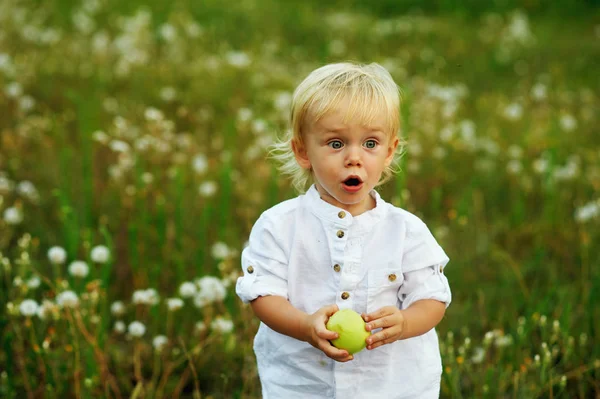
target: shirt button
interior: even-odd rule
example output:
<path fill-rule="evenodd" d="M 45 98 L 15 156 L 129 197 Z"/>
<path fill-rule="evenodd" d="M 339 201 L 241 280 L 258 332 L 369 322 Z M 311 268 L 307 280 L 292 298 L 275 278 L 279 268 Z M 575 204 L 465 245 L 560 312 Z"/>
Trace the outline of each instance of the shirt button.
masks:
<path fill-rule="evenodd" d="M 388 280 L 391 282 L 395 281 L 397 277 L 396 274 L 393 273 L 388 276 Z"/>
<path fill-rule="evenodd" d="M 333 267 L 334 271 L 336 272 L 340 272 L 341 268 L 342 267 L 338 264 L 335 264 Z"/>
<path fill-rule="evenodd" d="M 338 213 L 338 217 L 341 219 L 343 219 L 346 215 L 347 214 L 343 211 L 341 211 Z"/>
<path fill-rule="evenodd" d="M 251 274 L 255 271 L 254 270 L 253 266 L 248 266 L 247 268 L 247 272 L 250 274 Z"/>
<path fill-rule="evenodd" d="M 443 268 L 441 265 L 439 269 L 440 273 L 443 273 Z"/>
<path fill-rule="evenodd" d="M 344 231 L 340 230 L 337 231 L 337 235 L 339 238 L 343 238 L 344 236 Z"/>
<path fill-rule="evenodd" d="M 343 292 L 341 295 L 341 298 L 344 300 L 348 299 L 350 296 L 351 295 L 347 292 Z"/>

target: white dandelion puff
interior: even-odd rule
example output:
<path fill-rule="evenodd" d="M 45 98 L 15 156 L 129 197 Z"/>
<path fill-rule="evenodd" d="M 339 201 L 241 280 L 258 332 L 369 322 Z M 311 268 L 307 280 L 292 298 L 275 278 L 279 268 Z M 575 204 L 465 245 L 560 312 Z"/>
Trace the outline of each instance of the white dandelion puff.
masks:
<path fill-rule="evenodd" d="M 22 315 L 26 317 L 30 317 L 36 315 L 39 307 L 38 303 L 34 300 L 30 299 L 25 299 L 27 300 L 22 301 L 20 305 L 19 306 L 19 310 Z"/>
<path fill-rule="evenodd" d="M 106 246 L 102 245 L 99 245 L 92 248 L 90 256 L 93 262 L 103 264 L 109 261 L 110 257 L 110 251 Z"/>
<path fill-rule="evenodd" d="M 183 282 L 179 288 L 179 294 L 184 298 L 189 298 L 194 296 L 197 292 L 197 287 L 194 283 L 190 282 Z"/>
<path fill-rule="evenodd" d="M 183 300 L 179 298 L 168 298 L 167 301 L 167 307 L 169 311 L 174 311 L 178 310 L 182 308 L 184 304 Z"/>
<path fill-rule="evenodd" d="M 4 221 L 9 225 L 16 225 L 20 224 L 23 220 L 23 214 L 21 210 L 19 208 L 15 207 L 8 207 L 10 208 L 6 208 L 3 214 Z"/>
<path fill-rule="evenodd" d="M 126 330 L 126 326 L 124 322 L 119 320 L 120 321 L 116 321 L 113 328 L 115 332 L 119 334 L 123 334 Z"/>
<path fill-rule="evenodd" d="M 61 264 L 65 263 L 67 255 L 66 250 L 61 247 L 57 246 L 53 246 L 48 250 L 48 254 L 47 255 L 50 262 L 54 264 Z"/>
<path fill-rule="evenodd" d="M 121 301 L 116 301 L 111 304 L 110 310 L 112 314 L 116 316 L 121 316 L 125 314 L 126 308 L 123 302 Z"/>
<path fill-rule="evenodd" d="M 206 156 L 203 154 L 197 154 L 192 160 L 192 167 L 195 172 L 200 175 L 205 173 L 207 171 L 208 167 L 208 162 Z"/>
<path fill-rule="evenodd" d="M 60 307 L 65 308 L 73 308 L 79 305 L 79 299 L 76 293 L 72 291 L 68 290 L 68 291 L 61 292 L 61 293 L 57 295 L 56 300 L 57 303 Z"/>
<path fill-rule="evenodd" d="M 152 342 L 155 349 L 155 350 L 160 351 L 168 344 L 168 338 L 164 335 L 158 335 L 154 337 Z"/>
<path fill-rule="evenodd" d="M 214 319 L 211 323 L 211 329 L 214 331 L 224 334 L 230 333 L 233 330 L 234 326 L 233 321 L 229 319 L 226 319 L 222 317 L 218 316 L 218 317 Z"/>
<path fill-rule="evenodd" d="M 129 324 L 128 329 L 129 334 L 134 337 L 141 337 L 145 334 L 146 330 L 146 328 L 144 324 L 138 321 L 133 321 L 133 322 Z"/>
<path fill-rule="evenodd" d="M 68 268 L 69 274 L 71 274 L 73 277 L 84 278 L 89 274 L 89 267 L 86 262 L 80 260 L 76 260 L 71 263 Z"/>
<path fill-rule="evenodd" d="M 211 197 L 217 192 L 217 188 L 218 188 L 216 183 L 212 181 L 207 181 L 202 183 L 199 187 L 199 193 L 201 196 L 206 198 Z"/>

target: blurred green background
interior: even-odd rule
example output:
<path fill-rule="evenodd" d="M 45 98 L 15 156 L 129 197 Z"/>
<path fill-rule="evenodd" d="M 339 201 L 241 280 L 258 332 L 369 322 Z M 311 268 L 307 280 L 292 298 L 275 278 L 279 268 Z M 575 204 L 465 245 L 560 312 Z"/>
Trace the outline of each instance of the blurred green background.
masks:
<path fill-rule="evenodd" d="M 291 92 L 310 71 L 326 63 L 346 60 L 381 63 L 393 76 L 402 91 L 402 136 L 408 141 L 400 175 L 379 190 L 385 199 L 422 217 L 451 259 L 447 272 L 454 299 L 438 329 L 444 363 L 442 397 L 588 398 L 600 396 L 600 112 L 600 12 L 598 1 L 355 1 L 160 1 L 154 2 L 1 0 L 0 5 L 0 327 L 0 397 L 38 397 L 207 397 L 220 398 L 261 396 L 251 342 L 259 322 L 234 294 L 235 279 L 240 275 L 239 256 L 254 222 L 263 210 L 296 194 L 266 156 L 267 147 L 286 130 Z"/>

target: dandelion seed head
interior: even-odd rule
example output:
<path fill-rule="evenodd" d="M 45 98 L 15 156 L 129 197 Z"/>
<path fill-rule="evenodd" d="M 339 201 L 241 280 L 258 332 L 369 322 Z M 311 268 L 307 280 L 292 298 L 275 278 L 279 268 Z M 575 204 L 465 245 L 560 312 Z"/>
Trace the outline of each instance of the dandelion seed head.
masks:
<path fill-rule="evenodd" d="M 19 306 L 19 310 L 22 315 L 26 317 L 31 317 L 37 314 L 39 306 L 37 302 L 35 300 L 29 299 L 24 299 Z"/>
<path fill-rule="evenodd" d="M 179 293 L 181 297 L 185 298 L 189 298 L 194 296 L 197 292 L 197 285 L 191 282 L 185 282 L 180 285 L 179 289 Z"/>
<path fill-rule="evenodd" d="M 62 308 L 73 308 L 79 305 L 79 299 L 76 293 L 70 290 L 66 290 L 68 291 L 64 291 L 57 295 L 56 299 L 56 303 Z"/>
<path fill-rule="evenodd" d="M 183 300 L 179 298 L 171 298 L 167 299 L 167 306 L 169 311 L 174 311 L 178 310 L 182 308 L 184 304 Z"/>
<path fill-rule="evenodd" d="M 129 325 L 127 330 L 130 335 L 137 338 L 137 337 L 141 337 L 145 334 L 146 330 L 146 328 L 144 324 L 138 321 L 134 321 L 129 324 Z"/>
<path fill-rule="evenodd" d="M 218 317 L 214 319 L 211 323 L 211 329 L 216 332 L 223 334 L 225 334 L 230 333 L 233 329 L 234 325 L 232 320 L 223 318 L 224 317 L 219 316 Z"/>
<path fill-rule="evenodd" d="M 93 262 L 103 264 L 108 262 L 110 258 L 110 251 L 107 246 L 101 245 L 99 245 L 92 248 L 90 256 Z"/>
<path fill-rule="evenodd" d="M 110 309 L 111 313 L 115 316 L 121 316 L 125 314 L 126 308 L 123 302 L 118 300 L 112 303 Z"/>
<path fill-rule="evenodd" d="M 72 261 L 68 268 L 68 273 L 74 277 L 81 278 L 85 278 L 89 273 L 89 267 L 86 262 L 80 260 Z"/>
<path fill-rule="evenodd" d="M 153 338 L 153 339 L 152 343 L 155 350 L 160 352 L 168 343 L 168 338 L 164 335 L 158 335 Z"/>
<path fill-rule="evenodd" d="M 126 330 L 126 326 L 124 322 L 122 321 L 116 321 L 113 328 L 114 331 L 119 334 L 123 334 Z"/>
<path fill-rule="evenodd" d="M 3 217 L 4 221 L 9 225 L 16 225 L 20 224 L 23 220 L 23 214 L 21 210 L 19 208 L 15 207 L 9 207 L 4 210 Z"/>

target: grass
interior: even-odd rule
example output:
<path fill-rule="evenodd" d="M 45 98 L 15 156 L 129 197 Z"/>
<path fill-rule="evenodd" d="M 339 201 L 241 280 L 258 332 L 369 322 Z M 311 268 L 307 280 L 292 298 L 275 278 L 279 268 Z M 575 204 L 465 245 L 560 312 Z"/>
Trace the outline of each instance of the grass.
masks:
<path fill-rule="evenodd" d="M 469 7 L 453 1 L 435 2 L 416 10 L 414 2 L 381 2 L 370 9 L 360 2 L 333 2 L 325 7 L 312 2 L 245 1 L 224 5 L 220 2 L 137 2 L 6 1 L 0 5 L 0 162 L 0 312 L 0 397 L 259 397 L 260 390 L 251 344 L 258 322 L 234 294 L 235 279 L 240 275 L 239 256 L 254 221 L 263 210 L 294 195 L 288 183 L 265 158 L 266 146 L 287 127 L 289 93 L 309 71 L 324 63 L 349 59 L 380 62 L 389 69 L 403 91 L 402 134 L 409 141 L 399 175 L 380 189 L 384 198 L 424 218 L 452 260 L 447 270 L 454 300 L 438 329 L 444 363 L 442 397 L 588 398 L 600 395 L 599 301 L 600 281 L 600 144 L 597 133 L 600 89 L 594 67 L 599 60 L 597 10 L 592 1 L 575 5 L 507 2 Z M 86 261 L 90 271 L 80 278 L 67 270 L 73 260 Z M 75 306 L 56 303 L 64 291 L 73 291 L 80 302 Z M 51 262 L 47 251 L 55 245 L 65 249 L 66 260 Z M 109 260 L 92 259 L 91 249 L 106 245 L 111 255 Z M 43 304 L 41 316 L 27 313 L 27 298 Z M 185 294 L 184 281 L 196 286 L 194 294 Z M 146 327 L 142 335 L 130 324 L 136 320 Z"/>

